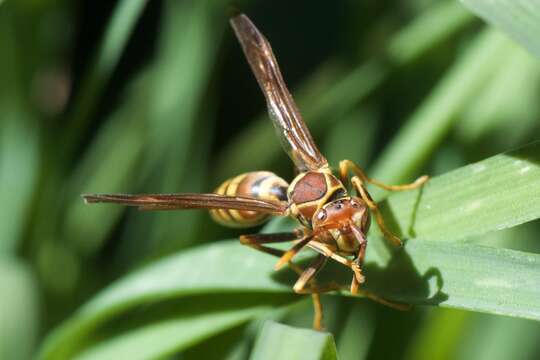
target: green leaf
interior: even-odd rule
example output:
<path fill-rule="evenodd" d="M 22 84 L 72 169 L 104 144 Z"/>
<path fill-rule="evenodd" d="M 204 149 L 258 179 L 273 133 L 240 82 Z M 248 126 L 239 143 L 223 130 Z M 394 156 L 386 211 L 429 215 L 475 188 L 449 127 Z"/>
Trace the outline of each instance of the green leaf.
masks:
<path fill-rule="evenodd" d="M 261 313 L 261 308 L 270 304 L 282 304 L 297 299 L 289 295 L 290 287 L 282 279 L 279 283 L 271 278 L 274 259 L 241 246 L 235 241 L 221 243 L 186 251 L 159 261 L 128 276 L 104 291 L 84 306 L 65 324 L 49 336 L 42 350 L 42 358 L 55 358 L 60 354 L 66 355 L 75 353 L 88 346 L 86 339 L 92 334 L 99 333 L 100 327 L 137 306 L 198 295 L 206 295 L 222 293 L 266 293 L 264 297 L 258 297 L 250 305 L 253 309 L 252 317 Z M 212 304 L 220 304 L 227 324 L 226 328 L 239 324 L 239 318 L 246 320 L 246 312 L 228 316 L 227 311 L 232 311 L 236 305 L 245 302 L 246 295 L 235 299 L 228 299 L 218 295 L 222 302 L 217 302 L 212 295 L 205 298 Z M 216 333 L 210 327 L 205 327 L 206 331 L 177 338 L 178 342 L 185 342 L 186 338 L 210 336 Z M 231 263 L 238 264 L 234 268 L 243 270 L 236 274 L 228 271 Z M 150 325 L 149 334 L 153 334 L 153 329 L 161 332 L 162 325 Z M 181 322 L 172 326 L 182 329 L 191 325 Z M 138 333 L 124 335 L 127 339 L 138 338 Z M 196 323 L 198 318 L 191 314 L 190 319 Z M 233 254 L 232 258 L 223 258 L 227 254 Z M 118 346 L 124 347 L 121 339 Z M 110 345 L 116 347 L 116 340 Z M 166 323 L 162 326 L 167 327 L 171 324 Z M 280 296 L 272 296 L 269 292 Z M 250 273 L 255 276 L 250 279 Z"/>
<path fill-rule="evenodd" d="M 338 323 L 337 347 L 339 356 L 344 359 L 367 359 L 372 342 L 374 338 L 377 323 L 373 309 L 373 307 L 363 303 L 355 302 L 354 304 L 350 304 L 349 309 L 350 309 L 342 319 L 343 323 Z"/>
<path fill-rule="evenodd" d="M 124 332 L 108 334 L 104 340 L 84 350 L 77 355 L 77 359 L 111 359 L 116 358 L 145 359 L 168 356 L 209 338 L 214 335 L 243 323 L 257 316 L 261 316 L 270 310 L 268 305 L 249 306 L 239 309 L 227 309 L 220 311 L 208 311 L 203 313 L 191 314 L 182 313 L 178 315 L 174 314 L 168 314 L 163 318 L 144 324 L 128 324 L 131 328 Z"/>
<path fill-rule="evenodd" d="M 405 303 L 439 305 L 464 309 L 540 320 L 540 291 L 536 285 L 540 279 L 540 255 L 504 249 L 462 244 L 440 243 L 411 239 L 403 249 L 392 253 L 378 242 L 373 240 L 365 268 L 365 273 L 368 280 L 367 288 L 390 299 Z"/>
<path fill-rule="evenodd" d="M 404 248 L 391 255 L 377 236 L 373 236 L 368 251 L 365 269 L 367 280 L 366 289 L 394 300 L 415 304 L 432 304 L 530 318 L 540 320 L 540 290 L 536 285 L 540 280 L 540 255 L 529 254 L 516 251 L 460 244 L 438 243 L 417 240 L 408 242 Z M 259 301 L 278 293 L 290 293 L 296 275 L 287 270 L 277 273 L 273 272 L 274 258 L 241 246 L 235 240 L 200 247 L 166 258 L 130 275 L 104 291 L 80 309 L 77 314 L 49 337 L 42 352 L 44 358 L 51 358 L 54 354 L 72 351 L 76 352 L 83 340 L 100 331 L 105 324 L 137 306 L 173 299 L 179 300 L 187 296 L 208 295 L 208 299 L 215 303 L 211 295 L 219 293 L 258 294 L 267 293 Z M 326 268 L 321 274 L 344 284 L 350 280 L 350 272 L 334 265 Z M 139 336 L 135 326 L 126 336 Z M 222 300 L 224 305 L 231 306 L 235 303 Z M 291 296 L 288 301 L 293 301 L 298 296 Z M 198 316 L 192 316 L 193 321 L 197 321 Z M 230 268 L 231 263 L 239 265 Z M 178 338 L 178 343 L 186 340 Z"/>
<path fill-rule="evenodd" d="M 305 329 L 300 329 L 269 321 L 265 324 L 256 342 L 252 353 L 250 359 L 256 360 L 275 359 L 287 359 L 302 360 L 300 359 L 313 360 L 317 359 L 324 360 L 330 360 L 337 359 L 337 353 L 333 337 L 330 333 L 326 333 Z"/>
<path fill-rule="evenodd" d="M 540 62 L 529 53 L 516 45 L 514 49 L 509 49 L 504 64 L 499 72 L 491 79 L 486 87 L 486 91 L 482 92 L 469 107 L 463 115 L 463 119 L 458 123 L 457 132 L 461 140 L 474 146 L 479 146 L 476 142 L 480 139 L 485 139 L 485 143 L 493 143 L 500 147 L 507 147 L 522 142 L 535 126 L 540 113 L 540 104 L 537 100 L 540 93 Z M 501 133 L 498 136 L 497 130 Z"/>
<path fill-rule="evenodd" d="M 39 143 L 39 133 L 37 121 L 29 109 L 29 105 L 25 96 L 24 69 L 22 52 L 18 45 L 20 38 L 17 33 L 13 13 L 7 9 L 3 9 L 0 14 L 0 51 L 3 55 L 0 59 L 0 77 L 2 81 L 2 86 L 0 90 L 0 213 L 7 215 L 0 216 L 0 254 L 14 252 L 18 245 L 24 232 L 28 213 L 37 182 L 40 162 Z"/>
<path fill-rule="evenodd" d="M 512 227 L 536 219 L 540 217 L 540 141 L 523 148 L 507 153 L 500 154 L 477 163 L 466 166 L 432 179 L 420 190 L 396 193 L 380 204 L 386 221 L 395 231 L 404 237 L 420 238 L 435 241 L 460 241 L 492 231 Z"/>
<path fill-rule="evenodd" d="M 414 113 L 397 135 L 387 146 L 378 158 L 371 175 L 387 182 L 400 182 L 412 177 L 419 166 L 425 162 L 448 133 L 458 118 L 459 114 L 483 87 L 488 79 L 499 70 L 509 48 L 513 44 L 505 37 L 492 29 L 486 29 L 476 37 L 475 41 L 470 44 L 465 54 L 450 68 L 431 93 Z"/>
<path fill-rule="evenodd" d="M 0 359 L 6 359 L 21 360 L 30 358 L 35 347 L 39 329 L 39 297 L 37 284 L 35 278 L 26 265 L 18 261 L 3 257 L 0 260 L 0 301 L 0 321 L 2 328 L 0 335 Z"/>
<path fill-rule="evenodd" d="M 139 191 L 142 184 L 160 168 L 159 179 L 171 183 L 163 192 L 170 192 L 179 181 L 175 178 L 184 174 L 185 162 L 191 160 L 188 155 L 198 106 L 214 59 L 213 53 L 217 48 L 219 31 L 210 32 L 212 16 L 217 8 L 211 4 L 202 2 L 194 6 L 189 3 L 171 1 L 165 4 L 164 12 L 166 21 L 161 36 L 157 58 L 152 67 L 135 82 L 119 110 L 110 117 L 88 149 L 69 184 L 69 210 L 66 215 L 65 230 L 67 239 L 74 242 L 86 254 L 94 252 L 103 244 L 107 235 L 125 209 L 118 207 L 103 207 L 99 209 L 88 209 L 80 199 L 80 192 L 122 192 Z M 161 229 L 172 226 L 167 214 L 162 220 L 157 222 Z M 148 221 L 138 221 L 145 229 L 149 228 Z M 171 180 L 166 176 L 174 171 L 176 176 Z M 136 239 L 143 249 L 144 239 Z M 138 230 L 143 238 L 148 233 Z M 181 221 L 180 226 L 187 225 Z M 174 160 L 174 166 L 169 165 Z"/>
<path fill-rule="evenodd" d="M 459 0 L 470 10 L 490 23 L 500 28 L 535 55 L 540 57 L 540 39 L 538 35 L 540 32 L 540 0 Z"/>
<path fill-rule="evenodd" d="M 73 110 L 70 116 L 69 127 L 66 132 L 65 140 L 68 151 L 79 141 L 83 131 L 91 119 L 92 112 L 101 92 L 107 83 L 118 63 L 121 55 L 127 45 L 130 36 L 140 15 L 145 7 L 147 0 L 125 0 L 118 3 L 108 24 L 95 58 L 87 71 L 80 87 L 81 91 L 77 96 L 73 105 Z"/>

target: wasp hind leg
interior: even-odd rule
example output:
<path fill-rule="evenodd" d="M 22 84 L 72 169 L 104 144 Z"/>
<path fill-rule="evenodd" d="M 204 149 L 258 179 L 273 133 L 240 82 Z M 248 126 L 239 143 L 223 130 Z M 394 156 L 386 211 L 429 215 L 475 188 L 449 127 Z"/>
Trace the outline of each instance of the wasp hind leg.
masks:
<path fill-rule="evenodd" d="M 349 169 L 364 182 L 367 182 L 386 190 L 391 191 L 401 191 L 412 190 L 420 187 L 424 184 L 429 180 L 429 176 L 425 175 L 418 178 L 413 182 L 408 184 L 396 185 L 388 185 L 383 183 L 379 181 L 368 177 L 361 167 L 360 167 L 351 160 L 342 160 L 339 164 L 339 168 L 341 181 L 345 184 L 347 183 Z"/>

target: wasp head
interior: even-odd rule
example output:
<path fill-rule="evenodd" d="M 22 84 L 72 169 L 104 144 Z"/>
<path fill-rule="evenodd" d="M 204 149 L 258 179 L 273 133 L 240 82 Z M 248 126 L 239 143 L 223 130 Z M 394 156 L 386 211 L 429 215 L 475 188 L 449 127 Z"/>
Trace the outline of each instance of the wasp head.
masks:
<path fill-rule="evenodd" d="M 370 222 L 370 214 L 368 206 L 362 199 L 355 197 L 345 197 L 327 203 L 314 214 L 312 222 L 314 231 L 326 231 L 332 234 L 337 243 L 340 250 L 347 253 L 353 253 L 361 246 L 365 244 L 366 240 L 365 236 L 369 230 Z"/>

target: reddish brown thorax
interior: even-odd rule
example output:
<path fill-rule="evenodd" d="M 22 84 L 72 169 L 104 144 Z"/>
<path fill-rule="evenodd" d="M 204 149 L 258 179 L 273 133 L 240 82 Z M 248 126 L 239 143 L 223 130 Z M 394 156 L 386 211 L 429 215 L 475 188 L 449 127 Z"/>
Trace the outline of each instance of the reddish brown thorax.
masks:
<path fill-rule="evenodd" d="M 323 170 L 319 171 L 311 171 L 299 174 L 291 183 L 288 190 L 289 205 L 292 213 L 300 222 L 309 227 L 311 226 L 313 215 L 326 204 L 333 199 L 347 196 L 346 190 L 341 182 L 333 175 L 328 171 Z"/>

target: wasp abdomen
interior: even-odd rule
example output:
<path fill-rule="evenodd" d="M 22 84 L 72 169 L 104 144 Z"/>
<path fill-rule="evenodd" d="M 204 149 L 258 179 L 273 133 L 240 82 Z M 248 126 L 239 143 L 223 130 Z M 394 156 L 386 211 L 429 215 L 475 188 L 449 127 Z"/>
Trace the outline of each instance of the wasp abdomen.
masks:
<path fill-rule="evenodd" d="M 287 202 L 287 192 L 288 184 L 281 178 L 271 172 L 265 171 L 257 171 L 242 174 L 228 180 L 221 184 L 214 192 L 221 195 L 249 197 L 279 202 Z M 232 227 L 249 227 L 261 224 L 267 220 L 271 215 L 253 211 L 248 211 L 228 209 L 209 210 L 214 220 L 221 224 Z"/>

